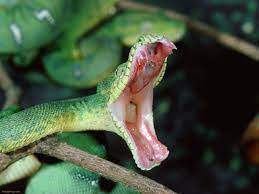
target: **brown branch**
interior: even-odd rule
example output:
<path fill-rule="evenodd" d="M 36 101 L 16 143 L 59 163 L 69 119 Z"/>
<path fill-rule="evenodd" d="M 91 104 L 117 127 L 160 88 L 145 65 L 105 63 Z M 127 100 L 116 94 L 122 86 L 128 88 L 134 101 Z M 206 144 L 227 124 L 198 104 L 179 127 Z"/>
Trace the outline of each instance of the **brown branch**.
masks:
<path fill-rule="evenodd" d="M 186 23 L 188 27 L 202 34 L 212 38 L 216 40 L 217 42 L 238 52 L 256 61 L 259 61 L 259 47 L 252 44 L 244 40 L 226 33 L 219 31 L 216 29 L 202 22 L 197 21 L 190 18 L 188 16 L 171 10 L 159 8 L 155 6 L 134 2 L 128 1 L 120 1 L 118 4 L 119 8 L 124 9 L 131 9 L 152 12 L 152 13 L 159 12 L 163 12 L 170 18 L 177 20 L 182 21 Z"/>
<path fill-rule="evenodd" d="M 0 60 L 0 87 L 4 90 L 6 99 L 4 104 L 3 107 L 4 108 L 8 107 L 8 106 L 13 104 L 17 104 L 19 100 L 20 94 L 21 93 L 19 87 L 15 85 L 4 68 Z"/>
<path fill-rule="evenodd" d="M 153 194 L 176 194 L 175 192 L 160 184 L 148 178 L 127 169 L 111 162 L 73 147 L 59 141 L 54 137 L 48 137 L 36 144 L 30 146 L 21 150 L 15 152 L 8 155 L 4 154 L 0 154 L 0 171 L 2 170 L 13 162 L 27 155 L 34 153 L 38 153 L 47 155 L 58 158 L 58 159 L 71 162 L 107 178 L 116 182 L 120 182 L 133 189 L 142 193 Z"/>
<path fill-rule="evenodd" d="M 8 154 L 0 153 L 0 172 L 2 171 L 11 164 L 20 159 L 31 154 L 36 153 L 38 153 L 35 151 L 39 148 L 37 144 L 34 143 L 27 147 L 22 148 L 14 152 Z"/>

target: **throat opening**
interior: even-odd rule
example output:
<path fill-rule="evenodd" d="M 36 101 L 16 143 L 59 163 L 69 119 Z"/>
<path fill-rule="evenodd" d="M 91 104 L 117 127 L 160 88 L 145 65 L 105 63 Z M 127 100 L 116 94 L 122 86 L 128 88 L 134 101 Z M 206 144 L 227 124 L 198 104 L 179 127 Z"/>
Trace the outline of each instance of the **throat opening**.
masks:
<path fill-rule="evenodd" d="M 153 86 L 156 79 L 160 73 L 163 65 L 166 58 L 171 52 L 174 47 L 174 45 L 166 39 L 165 39 L 160 42 L 150 43 L 145 45 L 139 46 L 136 50 L 132 61 L 130 77 L 128 82 L 121 94 L 115 102 L 110 105 L 114 116 L 122 126 L 122 130 L 126 131 L 127 136 L 124 137 L 132 152 L 138 166 L 142 169 L 147 170 L 157 165 L 167 157 L 169 153 L 167 149 L 163 144 L 159 142 L 156 136 L 153 121 L 152 111 L 153 99 Z"/>
<path fill-rule="evenodd" d="M 135 102 L 130 101 L 128 105 L 126 107 L 126 113 L 125 122 L 130 123 L 136 123 L 137 119 L 137 104 L 133 103 Z"/>

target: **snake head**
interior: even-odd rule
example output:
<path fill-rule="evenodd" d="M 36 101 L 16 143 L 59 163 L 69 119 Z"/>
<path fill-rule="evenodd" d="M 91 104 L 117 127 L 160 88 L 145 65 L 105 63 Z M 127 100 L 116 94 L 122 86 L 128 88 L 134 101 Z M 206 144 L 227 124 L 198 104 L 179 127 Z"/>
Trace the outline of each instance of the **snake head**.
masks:
<path fill-rule="evenodd" d="M 144 170 L 148 170 L 160 164 L 168 156 L 169 152 L 166 147 L 157 139 L 153 122 L 152 106 L 153 102 L 153 89 L 161 80 L 164 74 L 166 66 L 166 62 L 168 55 L 172 53 L 172 50 L 176 48 L 174 44 L 166 38 L 162 36 L 146 35 L 140 37 L 138 41 L 133 46 L 129 54 L 128 61 L 118 67 L 113 76 L 109 78 L 110 87 L 106 88 L 109 98 L 108 107 L 116 129 L 114 132 L 121 136 L 125 140 L 131 151 L 138 167 Z"/>

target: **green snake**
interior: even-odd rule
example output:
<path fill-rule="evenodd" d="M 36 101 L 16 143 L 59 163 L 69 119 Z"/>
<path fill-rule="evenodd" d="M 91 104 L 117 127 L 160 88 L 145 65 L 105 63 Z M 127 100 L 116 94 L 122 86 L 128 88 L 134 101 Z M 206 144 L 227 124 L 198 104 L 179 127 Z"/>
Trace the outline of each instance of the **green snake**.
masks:
<path fill-rule="evenodd" d="M 15 53 L 23 51 L 27 51 L 33 49 L 38 48 L 52 41 L 60 34 L 62 28 L 64 16 L 64 12 L 68 12 L 67 6 L 67 2 L 63 0 L 47 0 L 43 1 L 39 0 L 32 1 L 28 0 L 18 1 L 20 0 L 0 0 L 0 21 L 1 25 L 0 32 L 0 53 Z M 41 36 L 39 40 L 39 33 Z"/>
<path fill-rule="evenodd" d="M 168 55 L 176 48 L 174 44 L 166 38 L 162 36 L 150 35 L 143 35 L 138 40 L 131 48 L 127 62 L 119 65 L 115 72 L 98 85 L 96 94 L 90 96 L 79 98 L 41 104 L 13 114 L 0 119 L 0 152 L 5 153 L 14 151 L 51 134 L 59 132 L 94 130 L 104 130 L 113 132 L 122 137 L 126 142 L 131 151 L 137 166 L 143 170 L 148 170 L 160 164 L 168 156 L 169 152 L 163 144 L 159 142 L 156 136 L 153 121 L 152 109 L 153 97 L 153 89 L 161 80 L 164 74 Z"/>

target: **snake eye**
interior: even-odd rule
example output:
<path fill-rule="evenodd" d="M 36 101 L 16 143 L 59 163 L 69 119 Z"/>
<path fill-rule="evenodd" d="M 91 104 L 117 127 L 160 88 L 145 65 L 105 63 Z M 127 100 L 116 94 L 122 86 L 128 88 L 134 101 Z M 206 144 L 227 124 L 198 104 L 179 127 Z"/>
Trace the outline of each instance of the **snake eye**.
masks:
<path fill-rule="evenodd" d="M 138 39 L 139 43 L 140 42 L 144 39 L 144 36 L 142 34 Z"/>

